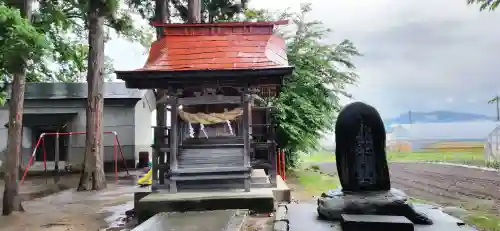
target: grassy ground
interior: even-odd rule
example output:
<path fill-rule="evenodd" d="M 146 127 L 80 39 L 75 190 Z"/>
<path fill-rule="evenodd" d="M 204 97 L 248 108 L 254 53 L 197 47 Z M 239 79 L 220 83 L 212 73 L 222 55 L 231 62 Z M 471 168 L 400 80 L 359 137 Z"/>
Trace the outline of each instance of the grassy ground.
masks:
<path fill-rule="evenodd" d="M 287 183 L 292 184 L 292 188 L 294 191 L 294 198 L 300 200 L 306 200 L 321 195 L 321 193 L 326 191 L 330 189 L 336 189 L 339 185 L 339 180 L 337 176 L 333 174 L 328 174 L 321 172 L 317 166 L 313 166 L 305 167 L 306 166 L 289 171 L 287 177 Z"/>

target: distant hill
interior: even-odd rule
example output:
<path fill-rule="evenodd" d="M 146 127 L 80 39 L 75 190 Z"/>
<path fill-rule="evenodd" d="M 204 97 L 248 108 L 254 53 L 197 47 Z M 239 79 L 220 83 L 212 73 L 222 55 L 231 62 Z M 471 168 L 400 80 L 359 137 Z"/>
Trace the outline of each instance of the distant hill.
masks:
<path fill-rule="evenodd" d="M 494 120 L 497 118 L 484 115 L 469 113 L 456 112 L 448 111 L 436 111 L 432 112 L 412 112 L 411 117 L 412 123 L 434 123 L 457 122 L 461 122 L 477 120 Z M 404 113 L 394 118 L 384 120 L 386 128 L 393 124 L 409 124 L 410 122 L 408 113 Z"/>

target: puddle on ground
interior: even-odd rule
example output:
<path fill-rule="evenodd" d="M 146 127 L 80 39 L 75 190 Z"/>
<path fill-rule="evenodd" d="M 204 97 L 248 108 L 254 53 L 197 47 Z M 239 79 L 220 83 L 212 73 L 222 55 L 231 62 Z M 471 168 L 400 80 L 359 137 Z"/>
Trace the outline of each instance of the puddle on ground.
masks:
<path fill-rule="evenodd" d="M 109 231 L 118 231 L 120 230 L 125 231 L 130 230 L 134 228 L 136 224 L 135 218 L 127 216 L 126 212 L 132 209 L 134 205 L 133 201 L 123 204 L 105 207 L 100 212 L 105 215 L 104 221 L 108 224 L 108 228 L 104 228 L 104 230 Z"/>

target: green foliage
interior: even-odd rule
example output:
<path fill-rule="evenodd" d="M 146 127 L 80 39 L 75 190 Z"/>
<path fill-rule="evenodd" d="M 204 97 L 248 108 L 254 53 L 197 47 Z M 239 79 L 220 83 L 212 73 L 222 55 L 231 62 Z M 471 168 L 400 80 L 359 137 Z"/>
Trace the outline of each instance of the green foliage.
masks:
<path fill-rule="evenodd" d="M 289 63 L 295 68 L 293 76 L 286 81 L 279 97 L 275 103 L 278 109 L 276 117 L 279 123 L 278 136 L 278 144 L 286 150 L 288 166 L 294 166 L 298 160 L 300 151 L 308 151 L 319 148 L 319 139 L 324 133 L 332 130 L 336 116 L 341 107 L 339 100 L 339 95 L 350 96 L 343 90 L 346 86 L 356 82 L 357 76 L 354 71 L 355 67 L 351 60 L 351 57 L 361 55 L 350 41 L 345 40 L 337 44 L 327 44 L 323 42 L 331 31 L 324 28 L 320 21 L 307 21 L 306 16 L 311 10 L 310 4 L 304 4 L 301 8 L 301 14 L 278 13 L 272 14 L 263 10 L 247 10 L 245 13 L 247 20 L 256 21 L 277 20 L 283 18 L 290 18 L 296 28 L 294 33 L 286 32 L 282 33 L 287 42 L 287 51 Z M 278 18 L 274 17 L 270 15 L 278 15 Z"/>
<path fill-rule="evenodd" d="M 54 81 L 69 82 L 84 81 L 87 69 L 87 59 L 88 51 L 87 38 L 88 34 L 86 22 L 88 4 L 89 0 L 81 1 L 49 0 L 39 0 L 39 8 L 34 12 L 33 23 L 37 28 L 41 28 L 48 39 L 50 43 L 51 51 L 50 55 L 46 57 L 44 62 L 38 64 L 32 74 L 36 76 L 40 76 L 39 81 Z M 152 33 L 146 29 L 135 25 L 130 15 L 125 9 L 119 8 L 120 1 L 116 0 L 107 0 L 103 7 L 106 20 L 107 32 L 106 37 L 109 38 L 112 31 L 132 41 L 139 42 L 145 46 L 149 46 L 152 40 Z M 106 58 L 105 78 L 110 79 L 113 72 L 111 60 Z"/>
<path fill-rule="evenodd" d="M 4 86 L 12 79 L 6 74 L 7 66 L 23 68 L 18 63 L 18 59 L 11 58 L 12 55 L 25 54 L 27 59 L 32 60 L 26 74 L 26 82 L 78 82 L 85 81 L 87 66 L 88 47 L 87 42 L 88 33 L 86 23 L 87 11 L 89 0 L 70 1 L 66 0 L 37 0 L 38 6 L 33 10 L 31 23 L 21 18 L 17 12 L 9 9 L 2 5 L 0 32 L 1 47 L 0 54 L 0 82 Z M 147 48 L 151 44 L 153 36 L 153 29 L 137 26 L 127 9 L 118 7 L 122 5 L 120 0 L 106 0 L 103 9 L 103 13 L 106 17 L 106 36 L 109 40 L 111 33 L 120 35 L 131 41 L 139 42 Z M 106 56 L 104 73 L 107 80 L 111 80 L 113 72 L 112 60 Z M 0 86 L 0 103 L 4 101 L 5 89 Z M 38 54 L 37 46 L 42 45 L 46 52 Z M 8 35 L 8 33 L 17 33 L 17 37 Z M 23 39 L 18 36 L 28 36 Z M 23 41 L 32 44 L 22 44 Z M 0 0 L 0 4 L 5 1 Z"/>
<path fill-rule="evenodd" d="M 6 80 L 11 78 L 12 74 L 17 73 L 22 71 L 34 63 L 37 63 L 45 53 L 48 46 L 47 42 L 42 33 L 30 24 L 28 20 L 22 17 L 19 10 L 11 8 L 0 2 L 0 77 Z"/>
<path fill-rule="evenodd" d="M 467 0 L 467 3 L 470 4 L 479 4 L 480 6 L 480 8 L 481 12 L 483 10 L 489 9 L 488 10 L 492 11 L 496 9 L 500 3 L 500 0 Z"/>

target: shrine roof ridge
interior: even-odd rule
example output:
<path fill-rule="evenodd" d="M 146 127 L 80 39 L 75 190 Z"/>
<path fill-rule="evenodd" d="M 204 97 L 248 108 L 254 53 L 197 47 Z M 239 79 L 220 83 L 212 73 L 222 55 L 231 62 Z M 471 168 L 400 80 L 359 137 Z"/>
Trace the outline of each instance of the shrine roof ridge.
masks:
<path fill-rule="evenodd" d="M 285 25 L 289 23 L 289 20 L 278 20 L 280 21 L 250 22 L 233 22 L 211 23 L 196 23 L 192 24 L 182 23 L 162 23 L 154 22 L 150 24 L 155 27 L 171 28 L 182 27 L 186 28 L 191 27 L 232 27 L 253 26 L 268 26 Z"/>

